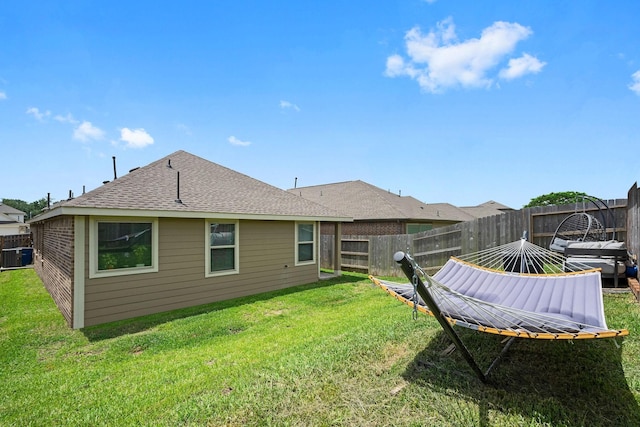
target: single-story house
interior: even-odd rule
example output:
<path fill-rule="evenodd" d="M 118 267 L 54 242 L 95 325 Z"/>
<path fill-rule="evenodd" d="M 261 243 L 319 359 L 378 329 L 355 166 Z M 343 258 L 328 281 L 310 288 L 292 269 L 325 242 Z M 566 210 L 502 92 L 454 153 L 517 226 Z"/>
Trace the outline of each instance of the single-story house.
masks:
<path fill-rule="evenodd" d="M 319 280 L 319 230 L 321 222 L 347 223 L 352 219 L 330 209 L 186 152 L 179 151 L 146 166 L 134 170 L 83 195 L 56 204 L 30 221 L 34 240 L 34 268 L 70 326 L 78 328 L 309 283 Z"/>
<path fill-rule="evenodd" d="M 0 236 L 27 234 L 29 233 L 29 224 L 24 223 L 25 213 L 13 207 L 0 203 Z"/>
<path fill-rule="evenodd" d="M 342 224 L 342 235 L 378 235 L 411 234 L 470 220 L 483 216 L 502 214 L 508 208 L 495 202 L 488 202 L 478 207 L 459 208 L 448 203 L 424 203 L 410 196 L 404 196 L 382 189 L 360 180 L 288 189 L 289 192 L 339 212 L 345 216 L 354 218 L 352 222 Z M 334 226 L 331 224 L 322 224 L 322 234 L 334 234 Z"/>

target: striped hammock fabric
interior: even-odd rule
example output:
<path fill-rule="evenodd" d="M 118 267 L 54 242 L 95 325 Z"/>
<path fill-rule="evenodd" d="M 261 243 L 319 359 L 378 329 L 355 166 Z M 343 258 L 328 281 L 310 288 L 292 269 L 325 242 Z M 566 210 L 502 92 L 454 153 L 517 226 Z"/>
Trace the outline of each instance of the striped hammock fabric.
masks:
<path fill-rule="evenodd" d="M 628 335 L 628 329 L 614 330 L 607 327 L 604 312 L 600 272 L 596 270 L 543 274 L 521 273 L 505 270 L 505 256 L 500 256 L 501 270 L 478 265 L 453 257 L 432 277 L 424 274 L 419 267 L 415 270 L 421 272 L 421 278 L 440 311 L 449 323 L 488 333 L 524 338 L 566 340 L 615 337 Z M 429 315 L 435 314 L 418 294 L 413 284 L 403 284 L 385 281 L 369 276 L 374 283 L 399 300 Z M 543 252 L 535 251 L 540 266 L 539 271 L 546 269 L 547 261 L 540 259 Z M 520 259 L 523 265 L 528 262 L 521 255 Z"/>

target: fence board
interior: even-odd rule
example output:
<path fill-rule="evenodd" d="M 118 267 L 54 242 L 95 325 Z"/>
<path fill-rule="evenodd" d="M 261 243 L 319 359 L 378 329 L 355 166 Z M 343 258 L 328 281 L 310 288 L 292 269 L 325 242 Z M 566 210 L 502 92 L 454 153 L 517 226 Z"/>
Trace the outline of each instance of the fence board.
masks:
<path fill-rule="evenodd" d="M 32 243 L 31 238 L 31 234 L 19 234 L 17 235 L 12 235 L 0 236 L 0 251 L 4 249 L 8 249 L 22 247 L 30 247 Z"/>
<path fill-rule="evenodd" d="M 411 235 L 359 236 L 342 236 L 342 270 L 354 269 L 378 276 L 402 276 L 402 272 L 393 260 L 393 254 L 398 251 L 409 252 L 427 272 L 433 273 L 443 266 L 450 257 L 471 253 L 516 241 L 522 237 L 525 230 L 528 235 L 528 240 L 542 247 L 548 247 L 555 231 L 564 218 L 575 212 L 587 212 L 597 217 L 601 214 L 596 206 L 566 205 L 529 208 L 434 229 Z M 635 183 L 626 199 L 606 200 L 611 213 L 606 222 L 608 237 L 627 242 L 628 247 L 636 254 L 640 253 L 640 220 L 639 207 L 640 193 Z M 333 236 L 323 235 L 321 241 L 321 267 L 326 268 L 333 268 L 332 263 Z M 363 242 L 367 242 L 367 249 L 362 248 Z"/>
<path fill-rule="evenodd" d="M 631 253 L 636 255 L 636 256 L 640 254 L 640 195 L 637 183 L 634 183 L 628 192 L 627 205 L 627 215 L 625 223 L 626 229 L 627 245 Z"/>
<path fill-rule="evenodd" d="M 17 235 L 12 235 L 0 236 L 0 267 L 6 268 L 21 265 L 20 262 L 21 252 L 8 251 L 10 249 L 28 247 L 32 246 L 32 234 L 19 234 Z"/>
<path fill-rule="evenodd" d="M 351 238 L 343 237 L 341 240 L 341 269 L 346 270 L 351 270 L 369 273 L 369 238 Z"/>

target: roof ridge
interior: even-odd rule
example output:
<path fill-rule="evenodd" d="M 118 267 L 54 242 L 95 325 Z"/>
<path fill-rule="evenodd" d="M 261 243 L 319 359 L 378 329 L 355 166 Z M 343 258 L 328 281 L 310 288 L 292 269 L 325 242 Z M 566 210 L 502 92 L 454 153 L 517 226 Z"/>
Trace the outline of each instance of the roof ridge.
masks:
<path fill-rule="evenodd" d="M 355 182 L 357 181 L 355 180 L 348 180 L 346 181 L 342 181 L 333 183 L 323 184 L 319 184 L 307 186 L 298 187 L 298 186 L 285 190 L 287 191 L 309 189 L 319 187 L 329 187 L 344 184 Z"/>
<path fill-rule="evenodd" d="M 378 198 L 384 201 L 385 206 L 396 212 L 401 215 L 399 218 L 404 217 L 410 218 L 409 214 L 401 209 L 389 199 L 389 196 L 398 197 L 401 201 L 403 196 L 392 193 L 388 190 L 386 191 L 383 189 L 372 184 L 359 180 L 357 182 L 364 185 Z"/>
<path fill-rule="evenodd" d="M 272 185 L 204 158 L 182 150 L 178 150 L 146 165 L 133 169 L 128 173 L 79 196 L 56 204 L 51 208 L 114 209 L 137 211 L 175 212 L 209 216 L 217 214 L 256 215 L 275 218 L 281 217 L 334 218 L 347 219 L 349 215 L 342 215 L 330 207 L 302 198 Z"/>

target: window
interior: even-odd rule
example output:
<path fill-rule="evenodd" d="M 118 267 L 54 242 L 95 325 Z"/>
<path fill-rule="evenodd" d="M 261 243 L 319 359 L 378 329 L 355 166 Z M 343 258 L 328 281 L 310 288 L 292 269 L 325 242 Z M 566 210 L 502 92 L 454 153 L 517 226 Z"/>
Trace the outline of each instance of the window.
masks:
<path fill-rule="evenodd" d="M 238 222 L 207 222 L 207 275 L 217 275 L 238 273 Z"/>
<path fill-rule="evenodd" d="M 407 224 L 407 234 L 413 234 L 422 232 L 430 230 L 433 228 L 432 224 L 428 223 L 418 223 L 416 224 Z"/>
<path fill-rule="evenodd" d="M 98 277 L 116 275 L 141 273 L 157 271 L 157 219 L 94 219 L 91 224 L 90 233 L 90 277 Z"/>
<path fill-rule="evenodd" d="M 296 264 L 307 264 L 315 262 L 315 223 L 296 223 Z"/>

